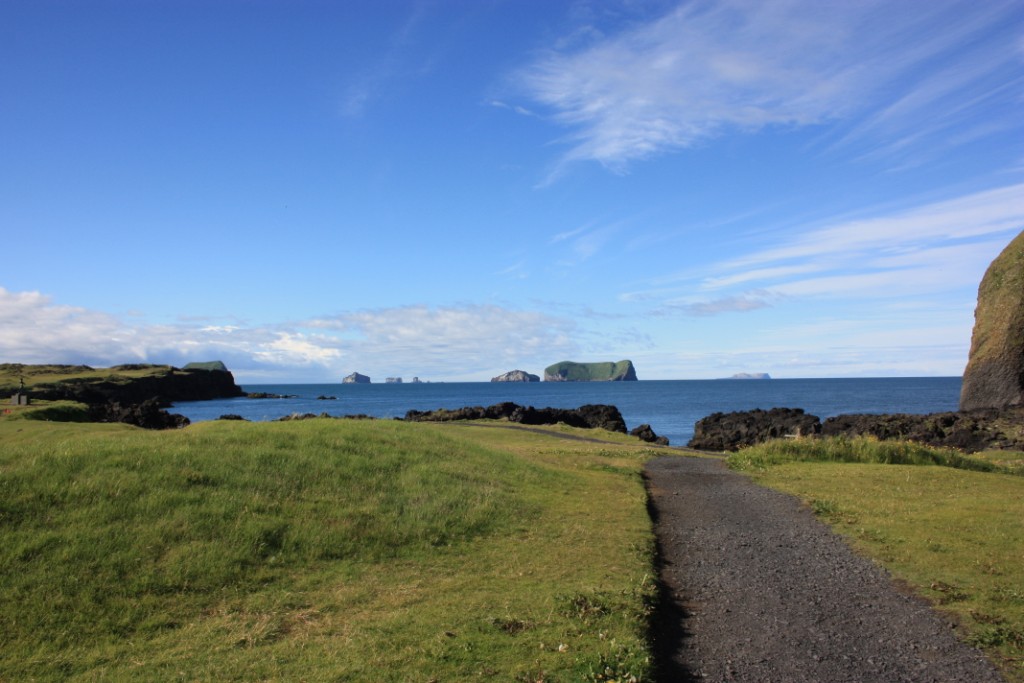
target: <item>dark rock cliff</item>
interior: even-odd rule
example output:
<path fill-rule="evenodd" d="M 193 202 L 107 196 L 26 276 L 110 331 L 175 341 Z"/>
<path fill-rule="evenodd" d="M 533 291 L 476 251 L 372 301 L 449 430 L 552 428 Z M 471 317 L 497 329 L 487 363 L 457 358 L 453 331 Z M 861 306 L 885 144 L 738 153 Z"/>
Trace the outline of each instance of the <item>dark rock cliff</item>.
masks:
<path fill-rule="evenodd" d="M 503 419 L 525 425 L 552 425 L 561 422 L 573 427 L 586 428 L 598 428 L 622 433 L 626 433 L 626 426 L 620 412 L 615 406 L 595 404 L 581 406 L 577 409 L 543 408 L 526 407 L 510 402 L 506 402 L 484 408 L 480 406 L 467 407 L 454 410 L 441 409 L 433 411 L 409 410 L 404 418 L 408 421 L 425 422 L 429 421 L 440 422 L 463 420 L 494 419 Z"/>
<path fill-rule="evenodd" d="M 232 374 L 228 371 L 198 369 L 184 370 L 167 366 L 161 370 L 154 370 L 153 374 L 141 377 L 120 377 L 114 375 L 105 379 L 71 378 L 57 383 L 33 385 L 28 392 L 32 398 L 48 400 L 71 400 L 92 405 L 111 402 L 123 404 L 139 404 L 153 399 L 163 406 L 175 401 L 203 400 L 243 396 L 244 392 L 235 382 Z"/>

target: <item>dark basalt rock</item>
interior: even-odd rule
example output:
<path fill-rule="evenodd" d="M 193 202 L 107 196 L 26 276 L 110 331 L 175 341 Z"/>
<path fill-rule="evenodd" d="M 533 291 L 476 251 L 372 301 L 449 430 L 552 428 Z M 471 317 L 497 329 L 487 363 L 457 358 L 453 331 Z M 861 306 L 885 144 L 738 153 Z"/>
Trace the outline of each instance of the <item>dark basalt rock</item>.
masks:
<path fill-rule="evenodd" d="M 789 436 L 855 437 L 868 436 L 883 440 L 907 440 L 932 446 L 953 448 L 968 452 L 975 452 L 992 449 L 1024 450 L 1024 406 L 1010 408 L 924 414 L 846 414 L 828 418 L 822 424 L 816 416 L 805 414 L 802 410 L 781 408 L 728 413 L 716 413 L 696 422 L 694 438 L 687 444 L 692 448 L 716 451 L 731 451 L 773 439 Z"/>
<path fill-rule="evenodd" d="M 487 407 L 475 406 L 452 410 L 440 409 L 433 411 L 423 411 L 411 410 L 406 413 L 405 421 L 445 421 L 491 419 L 502 419 L 525 425 L 551 425 L 561 422 L 573 427 L 586 428 L 598 428 L 622 433 L 626 433 L 626 426 L 620 412 L 615 406 L 595 404 L 584 405 L 577 409 L 543 408 L 539 409 L 529 406 L 524 407 L 511 402 L 505 402 Z"/>
<path fill-rule="evenodd" d="M 913 441 L 933 446 L 955 448 L 969 453 L 992 449 L 1024 450 L 1024 406 L 999 410 L 993 409 L 913 415 L 903 414 L 875 415 L 847 414 L 826 419 L 822 426 L 822 436 L 871 436 L 883 440 L 896 439 Z"/>
<path fill-rule="evenodd" d="M 820 433 L 821 429 L 820 419 L 816 416 L 804 413 L 803 409 L 783 408 L 773 408 L 769 410 L 758 409 L 749 411 L 726 413 L 714 413 L 700 420 L 695 424 L 694 435 L 687 446 L 691 448 L 716 451 L 733 451 L 772 439 L 790 436 L 808 436 Z"/>
<path fill-rule="evenodd" d="M 647 443 L 653 443 L 666 446 L 670 443 L 668 438 L 663 436 L 658 436 L 653 430 L 650 425 L 645 423 L 637 427 L 630 431 L 630 435 L 634 436 Z"/>
<path fill-rule="evenodd" d="M 160 403 L 153 398 L 136 404 L 124 404 L 117 402 L 110 402 L 93 404 L 89 406 L 90 420 L 97 422 L 118 422 L 125 423 L 148 429 L 163 429 L 180 428 L 190 424 L 189 419 L 181 415 L 169 413 L 161 408 Z"/>

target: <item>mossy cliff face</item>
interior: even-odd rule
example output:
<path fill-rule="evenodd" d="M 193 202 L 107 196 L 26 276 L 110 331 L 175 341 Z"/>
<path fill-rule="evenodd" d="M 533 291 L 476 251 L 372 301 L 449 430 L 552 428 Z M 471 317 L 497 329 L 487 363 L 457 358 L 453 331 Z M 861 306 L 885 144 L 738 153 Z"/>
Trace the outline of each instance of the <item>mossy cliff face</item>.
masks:
<path fill-rule="evenodd" d="M 544 372 L 544 381 L 636 381 L 637 377 L 632 363 L 629 359 L 616 362 L 580 363 L 569 361 L 564 361 L 547 367 Z"/>
<path fill-rule="evenodd" d="M 980 285 L 970 355 L 964 374 L 960 405 L 960 410 L 972 410 L 980 408 L 1001 408 L 1024 404 L 1024 232 L 1021 232 L 990 265 Z"/>

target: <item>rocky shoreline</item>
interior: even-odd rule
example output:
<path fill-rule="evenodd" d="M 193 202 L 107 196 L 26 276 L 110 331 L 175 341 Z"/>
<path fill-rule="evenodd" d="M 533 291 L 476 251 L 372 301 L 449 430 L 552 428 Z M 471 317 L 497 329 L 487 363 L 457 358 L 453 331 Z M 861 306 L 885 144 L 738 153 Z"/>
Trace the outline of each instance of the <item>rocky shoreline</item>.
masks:
<path fill-rule="evenodd" d="M 1003 409 L 992 408 L 918 415 L 902 414 L 843 414 L 823 420 L 800 409 L 784 408 L 711 414 L 696 423 L 694 436 L 688 444 L 691 448 L 713 451 L 733 451 L 775 438 L 818 437 L 849 437 L 868 436 L 883 440 L 908 440 L 932 446 L 953 448 L 970 453 L 988 450 L 1024 450 L 1024 406 L 1012 406 Z"/>

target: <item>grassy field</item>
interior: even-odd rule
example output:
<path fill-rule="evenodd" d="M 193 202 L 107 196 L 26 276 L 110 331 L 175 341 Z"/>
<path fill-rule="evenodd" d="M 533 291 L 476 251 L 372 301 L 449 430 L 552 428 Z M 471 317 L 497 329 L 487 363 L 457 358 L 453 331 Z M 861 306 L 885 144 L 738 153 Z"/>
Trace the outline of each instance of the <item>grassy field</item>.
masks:
<path fill-rule="evenodd" d="M 561 437 L 596 435 L 556 426 L 542 433 L 501 425 L 449 425 L 329 420 L 275 423 L 210 422 L 174 431 L 150 432 L 119 424 L 78 424 L 35 421 L 18 412 L 0 420 L 0 680 L 91 680 L 579 681 L 651 679 L 645 626 L 655 591 L 652 570 L 653 541 L 639 469 L 650 452 L 633 439 L 601 432 L 606 444 Z"/>
<path fill-rule="evenodd" d="M 134 365 L 116 366 L 109 368 L 95 368 L 79 365 L 28 365 L 5 363 L 0 365 L 0 397 L 5 397 L 18 390 L 21 380 L 27 389 L 38 384 L 52 384 L 65 381 L 114 381 L 165 374 L 172 366 L 160 365 Z"/>
<path fill-rule="evenodd" d="M 1011 681 L 1024 681 L 1024 477 L 1005 472 L 1022 472 L 1020 454 L 985 454 L 975 457 L 913 445 L 857 439 L 853 440 L 775 442 L 744 450 L 730 457 L 731 466 L 751 473 L 759 483 L 795 494 L 805 500 L 817 514 L 847 538 L 860 551 L 876 560 L 960 624 L 966 640 L 986 650 Z"/>

